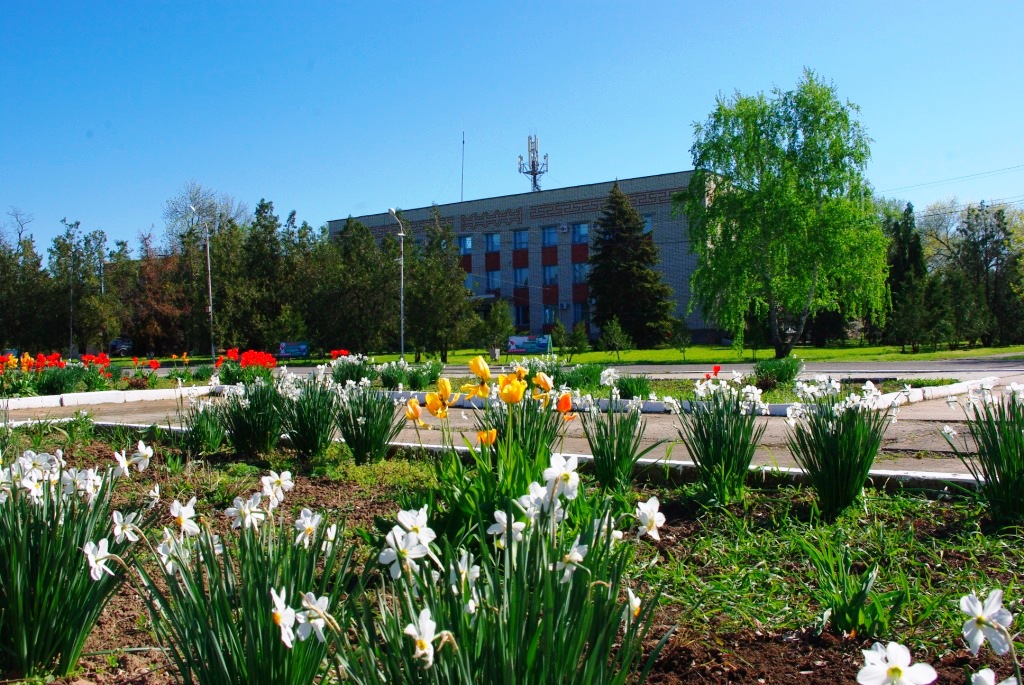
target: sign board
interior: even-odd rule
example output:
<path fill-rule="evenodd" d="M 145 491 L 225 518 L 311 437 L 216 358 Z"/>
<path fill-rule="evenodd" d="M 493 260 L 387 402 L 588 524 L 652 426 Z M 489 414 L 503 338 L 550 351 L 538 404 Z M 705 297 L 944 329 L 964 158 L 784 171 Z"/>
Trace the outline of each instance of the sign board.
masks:
<path fill-rule="evenodd" d="M 511 336 L 508 341 L 507 353 L 514 355 L 549 354 L 551 351 L 551 335 L 543 335 L 541 336 Z"/>
<path fill-rule="evenodd" d="M 278 358 L 300 358 L 309 356 L 309 343 L 305 342 L 281 342 L 279 346 Z"/>

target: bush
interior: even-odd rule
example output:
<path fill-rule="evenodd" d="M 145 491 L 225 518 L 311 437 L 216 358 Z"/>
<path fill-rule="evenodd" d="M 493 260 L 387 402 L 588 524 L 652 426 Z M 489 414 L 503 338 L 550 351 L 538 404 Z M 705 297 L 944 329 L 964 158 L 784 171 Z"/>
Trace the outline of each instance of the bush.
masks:
<path fill-rule="evenodd" d="M 711 500 L 721 506 L 743 499 L 745 482 L 756 448 L 766 428 L 766 423 L 756 427 L 756 416 L 768 409 L 760 400 L 760 390 L 750 385 L 742 389 L 724 380 L 711 379 L 696 383 L 696 401 L 690 403 L 690 412 L 681 414 L 679 435 L 696 467 L 703 488 Z"/>
<path fill-rule="evenodd" d="M 781 359 L 767 359 L 756 362 L 754 366 L 754 373 L 757 387 L 766 392 L 780 386 L 788 386 L 792 384 L 802 370 L 803 362 L 797 358 L 791 356 Z"/>
<path fill-rule="evenodd" d="M 993 520 L 1001 524 L 1024 523 L 1024 412 L 1024 388 L 1013 384 L 1000 402 L 987 395 L 982 403 L 971 403 L 970 414 L 965 410 L 969 432 L 978 450 L 972 455 L 965 442 L 958 446 L 954 439 L 956 435 L 951 429 L 943 430 L 944 437 L 978 482 L 981 495 L 987 503 Z"/>

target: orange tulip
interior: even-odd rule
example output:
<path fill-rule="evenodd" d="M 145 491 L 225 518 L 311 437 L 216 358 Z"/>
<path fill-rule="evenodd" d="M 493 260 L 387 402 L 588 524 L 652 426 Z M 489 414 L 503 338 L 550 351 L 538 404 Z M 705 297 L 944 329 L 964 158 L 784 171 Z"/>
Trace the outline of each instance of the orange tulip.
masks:
<path fill-rule="evenodd" d="M 493 445 L 497 438 L 497 430 L 492 428 L 493 429 L 478 431 L 477 434 L 477 438 L 480 445 L 489 447 L 489 446 Z"/>
<path fill-rule="evenodd" d="M 572 397 L 570 393 L 566 392 L 561 395 L 558 400 L 556 406 L 557 411 L 562 413 L 564 421 L 570 421 L 577 417 L 575 414 L 571 413 L 572 407 Z"/>

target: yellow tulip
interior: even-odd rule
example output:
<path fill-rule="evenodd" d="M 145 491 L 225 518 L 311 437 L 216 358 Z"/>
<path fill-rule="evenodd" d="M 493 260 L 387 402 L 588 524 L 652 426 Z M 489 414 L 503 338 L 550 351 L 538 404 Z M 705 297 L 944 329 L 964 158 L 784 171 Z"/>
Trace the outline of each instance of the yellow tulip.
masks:
<path fill-rule="evenodd" d="M 417 398 L 413 397 L 407 401 L 405 409 L 405 415 L 407 420 L 415 422 L 420 427 L 430 428 L 421 418 L 421 407 Z"/>
<path fill-rule="evenodd" d="M 460 392 L 465 393 L 467 399 L 472 399 L 475 397 L 487 398 L 490 393 L 490 387 L 488 383 L 482 380 L 479 384 L 466 384 L 460 387 Z"/>
<path fill-rule="evenodd" d="M 527 388 L 527 383 L 519 379 L 516 374 L 503 375 L 499 377 L 499 395 L 501 400 L 507 404 L 516 404 L 522 400 Z"/>
<path fill-rule="evenodd" d="M 493 445 L 497 438 L 497 430 L 492 428 L 493 429 L 478 431 L 477 434 L 478 441 L 481 446 L 489 446 Z"/>
<path fill-rule="evenodd" d="M 491 380 L 491 374 L 488 365 L 482 356 L 478 356 L 469 361 L 469 368 L 472 373 L 481 379 L 484 384 Z"/>
<path fill-rule="evenodd" d="M 538 372 L 532 379 L 535 386 L 539 388 L 546 393 L 551 391 L 553 387 L 553 380 L 545 372 Z"/>
<path fill-rule="evenodd" d="M 426 398 L 426 405 L 429 412 L 434 416 L 440 419 L 446 419 L 448 415 L 448 408 L 453 404 L 458 401 L 459 396 L 452 394 L 450 380 L 441 377 L 438 381 L 438 392 L 427 393 Z"/>

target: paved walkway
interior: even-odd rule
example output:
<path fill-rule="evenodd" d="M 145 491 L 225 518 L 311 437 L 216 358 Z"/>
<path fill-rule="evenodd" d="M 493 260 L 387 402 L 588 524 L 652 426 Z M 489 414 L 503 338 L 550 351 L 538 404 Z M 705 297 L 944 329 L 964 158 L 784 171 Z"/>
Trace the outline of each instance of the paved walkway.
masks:
<path fill-rule="evenodd" d="M 950 407 L 945 400 L 931 400 L 902 406 L 897 422 L 887 430 L 877 467 L 897 470 L 960 473 L 967 473 L 967 469 L 953 454 L 942 435 L 942 427 L 948 424 L 965 434 L 964 411 L 960 406 Z M 810 365 L 805 374 L 824 373 L 842 377 L 886 377 L 943 376 L 966 380 L 995 375 L 1000 377 L 999 387 L 1012 382 L 1024 383 L 1024 362 L 998 359 L 940 362 L 823 364 Z M 69 416 L 84 408 L 97 421 L 178 426 L 178 401 L 165 400 L 152 402 L 10 411 L 12 421 Z M 667 442 L 648 455 L 660 459 L 689 460 L 686 448 L 677 442 L 679 418 L 671 415 L 646 415 L 645 446 L 663 440 Z M 759 419 L 768 425 L 753 462 L 760 465 L 786 467 L 796 465 L 787 447 L 788 426 L 784 418 L 770 417 Z M 620 373 L 649 373 L 656 377 L 702 377 L 695 367 L 639 367 L 620 367 Z M 460 443 L 463 437 L 475 443 L 475 431 L 472 411 L 454 410 L 451 416 L 452 427 L 457 434 L 456 441 Z M 590 452 L 579 423 L 575 421 L 568 424 L 561 451 L 584 454 Z M 417 432 L 408 427 L 399 437 L 399 442 L 440 444 L 440 433 L 436 430 Z M 723 365 L 723 372 L 750 370 L 748 365 Z M 449 368 L 448 374 L 458 376 L 461 369 Z"/>

